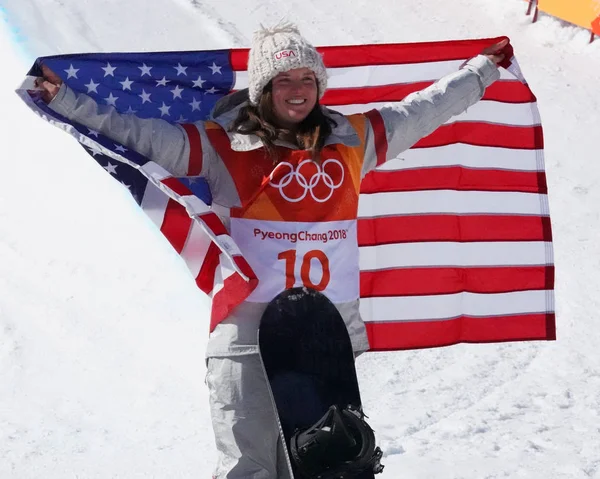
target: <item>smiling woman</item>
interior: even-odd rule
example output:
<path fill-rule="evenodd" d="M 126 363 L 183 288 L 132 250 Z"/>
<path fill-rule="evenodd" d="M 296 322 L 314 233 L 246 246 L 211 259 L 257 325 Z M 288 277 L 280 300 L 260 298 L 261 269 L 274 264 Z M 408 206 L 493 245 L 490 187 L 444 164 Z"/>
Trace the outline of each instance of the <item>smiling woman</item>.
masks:
<path fill-rule="evenodd" d="M 358 202 L 362 178 L 384 162 L 392 159 L 479 100 L 486 88 L 501 76 L 496 66 L 503 58 L 508 39 L 486 48 L 456 71 L 401 101 L 364 114 L 344 115 L 319 104 L 327 86 L 327 74 L 321 55 L 292 24 L 260 29 L 254 37 L 248 61 L 249 89 L 222 98 L 213 110 L 211 120 L 177 125 L 160 119 L 146 119 L 117 111 L 113 105 L 98 105 L 91 96 L 71 90 L 49 67 L 42 65 L 43 77 L 36 80 L 44 99 L 53 111 L 100 133 L 138 153 L 174 176 L 203 176 L 211 188 L 214 211 L 221 213 L 222 229 L 218 235 L 230 235 L 242 258 L 259 280 L 241 303 L 213 303 L 213 318 L 207 353 L 207 384 L 210 391 L 211 412 L 219 457 L 214 478 L 277 477 L 283 479 L 293 476 L 271 401 L 270 390 L 258 356 L 257 333 L 263 312 L 272 299 L 286 289 L 300 286 L 317 288 L 336 306 L 347 327 L 354 353 L 361 353 L 370 347 L 359 305 L 359 252 L 357 236 Z M 220 288 L 227 279 L 215 274 L 210 281 Z"/>
<path fill-rule="evenodd" d="M 253 134 L 261 138 L 263 145 L 275 164 L 279 158 L 275 144 L 277 140 L 298 146 L 305 150 L 311 151 L 313 160 L 319 162 L 322 149 L 326 139 L 336 124 L 335 120 L 324 115 L 318 102 L 321 88 L 313 71 L 306 67 L 293 69 L 278 74 L 265 85 L 256 105 L 248 104 L 240 109 L 237 117 L 231 125 L 230 130 L 243 134 Z"/>
<path fill-rule="evenodd" d="M 260 47 L 251 49 L 248 66 L 249 78 L 249 104 L 241 108 L 230 130 L 245 134 L 253 134 L 259 137 L 273 162 L 279 161 L 275 141 L 280 140 L 310 151 L 314 161 L 319 161 L 322 148 L 336 123 L 333 119 L 324 115 L 318 102 L 327 88 L 327 73 L 321 55 L 300 34 L 296 28 L 289 25 L 281 25 L 268 31 L 270 36 L 259 30 L 255 36 L 254 43 Z"/>
<path fill-rule="evenodd" d="M 276 118 L 279 124 L 293 131 L 299 123 L 305 119 L 317 103 L 318 89 L 315 74 L 308 68 L 303 68 L 299 69 L 293 69 L 286 72 L 279 73 L 272 81 L 272 92 L 274 112 Z"/>

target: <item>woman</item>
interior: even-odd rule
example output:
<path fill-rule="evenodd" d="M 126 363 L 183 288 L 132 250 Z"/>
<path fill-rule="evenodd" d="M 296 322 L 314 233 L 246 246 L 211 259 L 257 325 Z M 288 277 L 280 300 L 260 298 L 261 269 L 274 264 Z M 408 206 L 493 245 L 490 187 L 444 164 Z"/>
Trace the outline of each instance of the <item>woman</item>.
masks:
<path fill-rule="evenodd" d="M 98 105 L 88 96 L 71 91 L 45 66 L 39 84 L 44 99 L 54 111 L 100 132 L 155 161 L 175 176 L 198 175 L 205 177 L 212 191 L 214 207 L 260 280 L 252 295 L 211 332 L 207 349 L 207 382 L 210 392 L 211 411 L 219 458 L 214 478 L 286 478 L 289 474 L 266 383 L 257 353 L 257 331 L 260 318 L 268 302 L 285 288 L 303 285 L 322 291 L 336 306 L 345 320 L 356 354 L 368 349 L 367 335 L 358 310 L 359 276 L 356 224 L 360 180 L 381 162 L 395 157 L 455 115 L 459 114 L 481 98 L 485 89 L 500 76 L 496 66 L 502 59 L 508 40 L 496 44 L 464 64 L 461 69 L 420 92 L 411 95 L 400 103 L 364 114 L 344 116 L 318 104 L 327 87 L 327 75 L 321 56 L 292 25 L 281 25 L 271 29 L 262 29 L 255 34 L 248 64 L 249 90 L 226 97 L 214 109 L 212 121 L 181 125 L 118 114 L 112 107 Z"/>

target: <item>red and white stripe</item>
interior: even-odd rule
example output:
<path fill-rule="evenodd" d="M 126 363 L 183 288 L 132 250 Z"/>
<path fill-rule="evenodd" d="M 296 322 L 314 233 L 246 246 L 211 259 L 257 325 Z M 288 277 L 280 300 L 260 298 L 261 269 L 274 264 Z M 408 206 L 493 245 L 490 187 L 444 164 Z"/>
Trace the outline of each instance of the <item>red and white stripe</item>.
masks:
<path fill-rule="evenodd" d="M 361 191 L 358 235 L 361 258 L 361 314 L 367 325 L 372 351 L 431 347 L 463 342 L 551 339 L 555 337 L 553 284 L 554 274 L 551 231 L 544 166 L 542 128 L 535 97 L 516 70 L 501 70 L 501 79 L 486 90 L 483 100 L 456 117 L 392 161 L 382 164 L 386 146 L 376 114 L 368 116 L 374 129 L 381 166 L 364 179 Z M 329 86 L 322 103 L 346 114 L 364 112 L 398 101 L 459 68 L 468 59 L 499 39 L 476 40 L 397 45 L 375 45 L 320 48 L 329 73 Z M 231 51 L 236 90 L 247 86 L 247 50 Z"/>
<path fill-rule="evenodd" d="M 156 181 L 149 181 L 141 204 L 142 208 L 185 261 L 199 288 L 212 298 L 210 330 L 229 315 L 232 309 L 242 302 L 257 285 L 257 278 L 217 215 L 177 179 L 171 176 L 162 167 L 150 161 L 142 168 L 148 178 Z"/>

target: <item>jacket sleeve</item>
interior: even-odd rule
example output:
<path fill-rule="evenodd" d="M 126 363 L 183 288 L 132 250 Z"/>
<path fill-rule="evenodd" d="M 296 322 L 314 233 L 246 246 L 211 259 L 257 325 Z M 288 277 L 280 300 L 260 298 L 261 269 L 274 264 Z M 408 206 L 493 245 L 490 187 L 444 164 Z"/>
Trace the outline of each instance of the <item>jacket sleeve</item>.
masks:
<path fill-rule="evenodd" d="M 461 69 L 442 78 L 432 85 L 420 91 L 410 94 L 401 102 L 365 114 L 369 119 L 365 142 L 365 160 L 363 166 L 363 176 L 371 170 L 385 161 L 393 159 L 412 146 L 422 138 L 430 134 L 452 117 L 461 113 L 481 99 L 486 88 L 499 78 L 500 74 L 495 64 L 485 56 L 479 55 L 464 64 Z"/>
<path fill-rule="evenodd" d="M 63 83 L 55 98 L 50 102 L 49 107 L 58 113 L 89 128 L 97 131 L 139 153 L 160 165 L 175 176 L 205 176 L 212 149 L 206 147 L 208 143 L 202 122 L 187 126 L 175 125 L 160 119 L 143 119 L 131 114 L 120 114 L 111 106 L 97 104 L 94 99 L 84 94 L 75 92 Z M 194 165 L 190 164 L 190 158 L 195 158 Z"/>

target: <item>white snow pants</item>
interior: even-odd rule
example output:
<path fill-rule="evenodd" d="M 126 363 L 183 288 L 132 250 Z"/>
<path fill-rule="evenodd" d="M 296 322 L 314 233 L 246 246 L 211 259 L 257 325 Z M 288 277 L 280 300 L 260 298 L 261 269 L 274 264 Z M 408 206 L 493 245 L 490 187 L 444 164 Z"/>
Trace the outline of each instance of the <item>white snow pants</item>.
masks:
<path fill-rule="evenodd" d="M 246 355 L 225 357 L 212 357 L 208 359 L 206 382 L 209 389 L 212 420 L 218 454 L 218 461 L 214 474 L 214 479 L 291 479 L 285 453 L 285 446 L 280 439 L 275 412 L 273 408 L 267 381 L 263 373 L 258 353 Z"/>

